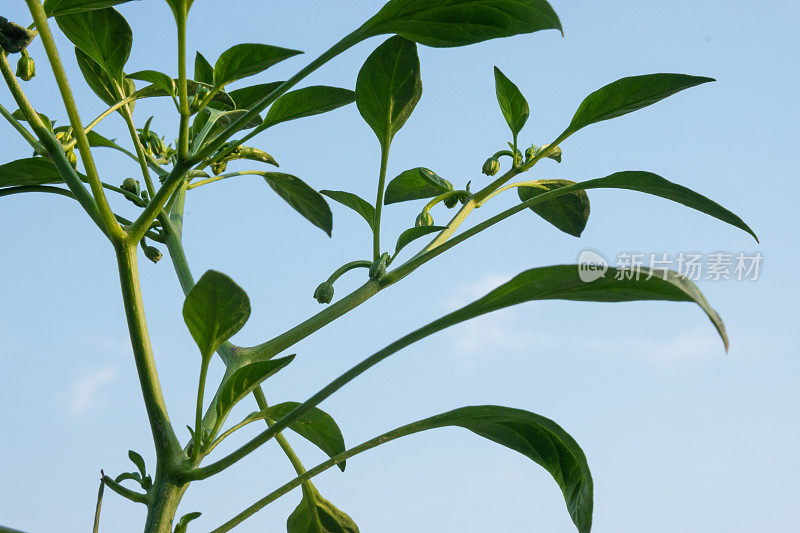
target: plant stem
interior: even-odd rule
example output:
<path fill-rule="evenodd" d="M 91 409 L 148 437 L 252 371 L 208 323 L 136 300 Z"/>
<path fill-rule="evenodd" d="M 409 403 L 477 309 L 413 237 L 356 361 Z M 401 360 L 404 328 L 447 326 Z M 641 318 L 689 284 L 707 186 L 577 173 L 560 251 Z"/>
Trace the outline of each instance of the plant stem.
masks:
<path fill-rule="evenodd" d="M 180 105 L 179 109 L 180 113 L 180 123 L 178 149 L 178 160 L 183 161 L 188 158 L 189 136 L 189 122 L 191 114 L 188 99 L 186 55 L 187 12 L 185 6 L 186 2 L 178 2 L 180 12 L 174 12 L 177 28 L 178 52 L 178 71 L 179 75 L 178 86 Z"/>
<path fill-rule="evenodd" d="M 146 409 L 150 424 L 159 463 L 173 458 L 177 454 L 183 454 L 169 419 L 158 377 L 149 337 L 139 283 L 136 242 L 132 243 L 127 240 L 115 246 L 124 305 L 133 352 Z"/>
<path fill-rule="evenodd" d="M 94 198 L 107 231 L 112 240 L 122 240 L 126 234 L 117 221 L 109 205 L 101 184 L 85 131 L 77 109 L 67 77 L 51 32 L 43 6 L 39 0 L 26 0 L 49 60 L 67 112 Z"/>
<path fill-rule="evenodd" d="M 381 161 L 377 195 L 375 209 L 375 217 L 373 226 L 373 260 L 376 261 L 380 258 L 381 253 L 380 246 L 381 220 L 382 211 L 384 200 L 385 185 L 388 163 L 389 152 L 391 141 L 389 140 L 381 144 Z"/>
<path fill-rule="evenodd" d="M 119 495 L 136 503 L 148 504 L 148 500 L 147 495 L 136 492 L 125 487 L 115 481 L 104 474 L 101 481 Z"/>
<path fill-rule="evenodd" d="M 102 473 L 101 471 L 101 478 L 99 486 L 96 506 L 94 519 L 93 526 L 93 533 L 99 533 L 100 517 L 103 495 L 105 484 Z"/>

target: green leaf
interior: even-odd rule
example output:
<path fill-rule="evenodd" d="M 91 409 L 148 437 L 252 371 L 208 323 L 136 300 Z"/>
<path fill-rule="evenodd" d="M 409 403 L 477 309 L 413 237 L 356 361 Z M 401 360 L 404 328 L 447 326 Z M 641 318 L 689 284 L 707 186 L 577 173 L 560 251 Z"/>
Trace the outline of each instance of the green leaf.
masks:
<path fill-rule="evenodd" d="M 75 52 L 77 62 L 83 76 L 90 88 L 98 97 L 103 102 L 110 107 L 116 104 L 119 100 L 115 88 L 114 82 L 98 63 L 81 50 L 76 47 Z"/>
<path fill-rule="evenodd" d="M 189 522 L 196 519 L 200 517 L 202 513 L 200 512 L 191 512 L 183 516 L 179 521 L 174 530 L 174 533 L 186 533 L 188 526 Z"/>
<path fill-rule="evenodd" d="M 263 176 L 272 189 L 294 209 L 313 224 L 321 229 L 331 236 L 332 232 L 332 214 L 329 206 L 322 195 L 295 176 L 283 173 L 265 172 Z"/>
<path fill-rule="evenodd" d="M 56 168 L 50 160 L 39 157 L 27 158 L 0 165 L 0 187 L 26 186 L 59 183 L 64 181 Z"/>
<path fill-rule="evenodd" d="M 221 87 L 237 80 L 257 74 L 286 59 L 302 53 L 303 52 L 262 44 L 251 44 L 235 45 L 221 54 L 214 67 L 214 83 L 216 87 Z"/>
<path fill-rule="evenodd" d="M 423 167 L 419 167 L 405 171 L 392 180 L 387 186 L 385 196 L 385 204 L 389 204 L 420 199 L 432 198 L 453 190 L 453 185 L 448 181 L 438 176 L 435 172 Z"/>
<path fill-rule="evenodd" d="M 10 21 L 4 17 L 0 16 L 0 51 L 4 51 L 8 54 L 20 53 L 28 47 L 37 34 L 36 32 L 32 30 Z"/>
<path fill-rule="evenodd" d="M 234 101 L 237 109 L 250 109 L 284 83 L 283 81 L 273 82 L 255 85 L 231 91 L 229 94 Z"/>
<path fill-rule="evenodd" d="M 345 451 L 345 442 L 339 426 L 331 416 L 320 409 L 314 408 L 305 413 L 289 425 L 291 429 L 318 447 L 331 458 Z M 296 402 L 287 402 L 268 407 L 263 414 L 273 422 L 278 420 L 296 408 L 300 404 Z M 338 465 L 341 470 L 345 470 L 345 461 Z"/>
<path fill-rule="evenodd" d="M 395 256 L 406 246 L 415 240 L 429 234 L 441 231 L 447 228 L 444 226 L 418 226 L 405 230 L 399 237 L 396 245 Z"/>
<path fill-rule="evenodd" d="M 375 35 L 395 33 L 424 45 L 436 47 L 448 47 L 468 45 L 491 39 L 507 37 L 549 29 L 563 30 L 558 17 L 550 5 L 544 0 L 390 0 L 377 14 L 364 24 L 362 28 L 369 35 Z"/>
<path fill-rule="evenodd" d="M 520 274 L 483 297 L 439 320 L 452 324 L 458 323 L 490 312 L 525 302 L 537 300 L 561 300 L 605 302 L 652 301 L 668 301 L 693 302 L 700 306 L 716 328 L 727 350 L 728 341 L 724 325 L 720 317 L 710 306 L 694 283 L 674 271 L 656 272 L 648 279 L 650 271 L 643 268 L 639 279 L 634 278 L 628 279 L 615 268 L 609 268 L 603 277 L 589 282 L 583 281 L 579 275 L 579 265 L 558 265 L 531 269 Z"/>
<path fill-rule="evenodd" d="M 128 2 L 133 0 L 45 0 L 43 6 L 48 17 L 71 14 L 101 9 Z"/>
<path fill-rule="evenodd" d="M 293 360 L 295 355 L 245 364 L 238 368 L 223 380 L 213 401 L 213 408 L 218 420 L 223 420 L 234 406 L 265 380 L 285 367 Z"/>
<path fill-rule="evenodd" d="M 325 113 L 349 104 L 355 102 L 355 93 L 347 89 L 325 86 L 312 86 L 287 93 L 273 103 L 267 114 L 262 128 L 264 129 L 283 122 Z"/>
<path fill-rule="evenodd" d="M 590 205 L 588 196 L 582 189 L 549 200 L 531 207 L 533 211 L 560 230 L 575 237 L 580 237 L 587 224 L 590 212 Z M 574 185 L 573 181 L 558 179 L 548 179 L 532 181 L 531 186 L 519 187 L 518 192 L 519 198 L 524 201 L 554 189 Z"/>
<path fill-rule="evenodd" d="M 132 95 L 133 99 L 141 99 L 145 98 L 171 96 L 170 94 L 162 88 L 156 85 L 149 85 L 137 91 Z M 212 98 L 212 102 L 216 104 L 215 108 L 228 110 L 232 110 L 236 107 L 234 102 L 227 92 L 219 91 Z M 187 90 L 189 96 L 194 96 L 201 87 L 211 90 L 212 86 L 192 80 L 187 80 Z M 177 84 L 179 80 L 175 79 L 172 81 Z"/>
<path fill-rule="evenodd" d="M 250 315 L 250 303 L 247 294 L 231 278 L 217 271 L 209 270 L 200 279 L 187 296 L 183 308 L 183 317 L 204 358 L 210 358 L 219 347 L 243 327 Z"/>
<path fill-rule="evenodd" d="M 146 81 L 165 91 L 169 95 L 175 95 L 176 89 L 175 81 L 168 75 L 159 71 L 149 70 L 144 70 L 126 75 L 129 78 Z"/>
<path fill-rule="evenodd" d="M 198 51 L 196 53 L 194 67 L 194 77 L 195 81 L 207 84 L 208 85 L 213 86 L 214 82 L 214 69 L 205 57 Z"/>
<path fill-rule="evenodd" d="M 515 138 L 522 129 L 529 118 L 529 105 L 517 86 L 510 80 L 495 65 L 494 69 L 495 83 L 497 99 L 505 119 Z"/>
<path fill-rule="evenodd" d="M 448 412 L 405 426 L 414 432 L 452 426 L 465 428 L 480 436 L 518 452 L 537 463 L 552 475 L 562 491 L 570 515 L 580 533 L 589 533 L 592 525 L 593 499 L 593 480 L 584 454 L 577 442 L 563 429 L 552 420 L 527 411 L 505 407 L 488 405 L 465 407 Z"/>
<path fill-rule="evenodd" d="M 375 209 L 373 205 L 355 194 L 344 191 L 321 190 L 320 193 L 351 209 L 360 215 L 366 220 L 370 227 L 374 229 L 375 213 Z"/>
<path fill-rule="evenodd" d="M 307 499 L 303 498 L 301 502 L 288 518 L 287 523 L 287 533 L 359 533 L 359 528 L 350 517 L 321 496 L 318 491 L 314 491 L 315 513 L 310 512 Z M 315 518 L 315 514 L 319 522 Z"/>
<path fill-rule="evenodd" d="M 569 187 L 570 190 L 611 188 L 632 190 L 661 197 L 681 204 L 711 216 L 741 229 L 751 235 L 758 241 L 757 235 L 741 218 L 708 198 L 695 192 L 688 188 L 671 182 L 653 173 L 641 171 L 623 171 L 605 177 L 578 183 Z"/>
<path fill-rule="evenodd" d="M 117 82 L 122 83 L 123 79 L 123 68 L 128 59 L 132 44 L 132 34 L 131 29 L 124 17 L 112 8 L 106 8 L 60 16 L 56 17 L 56 22 L 68 39 L 97 63 Z"/>
<path fill-rule="evenodd" d="M 117 484 L 125 480 L 133 480 L 139 483 L 142 481 L 140 473 L 125 472 L 118 475 L 114 480 Z"/>
<path fill-rule="evenodd" d="M 358 74 L 356 89 L 356 101 L 360 114 L 376 134 L 381 145 L 386 150 L 394 136 L 403 126 L 413 111 L 422 94 L 422 86 L 419 61 L 415 43 L 398 36 L 389 39 L 379 46 L 368 58 Z"/>
<path fill-rule="evenodd" d="M 118 144 L 111 140 L 92 130 L 86 133 L 89 144 L 92 147 L 103 147 L 115 149 L 119 150 L 121 148 Z"/>
<path fill-rule="evenodd" d="M 146 469 L 145 462 L 141 455 L 136 452 L 130 449 L 128 453 L 129 458 L 134 464 L 138 469 L 143 479 L 146 475 Z"/>
<path fill-rule="evenodd" d="M 591 124 L 621 116 L 653 104 L 683 90 L 705 83 L 715 81 L 711 78 L 693 76 L 681 74 L 650 74 L 623 78 L 603 87 L 586 97 L 580 105 L 567 129 L 562 133 L 559 139 L 563 139 L 583 128 Z"/>

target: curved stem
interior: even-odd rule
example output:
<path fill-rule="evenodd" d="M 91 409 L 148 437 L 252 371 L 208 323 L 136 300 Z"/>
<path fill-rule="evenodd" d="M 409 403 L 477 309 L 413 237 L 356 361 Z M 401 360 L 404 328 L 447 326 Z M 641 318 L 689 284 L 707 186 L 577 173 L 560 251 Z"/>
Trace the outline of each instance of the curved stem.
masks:
<path fill-rule="evenodd" d="M 40 0 L 25 0 L 32 15 L 49 60 L 66 109 L 89 182 L 96 203 L 101 217 L 108 233 L 111 238 L 118 241 L 124 239 L 125 233 L 115 218 L 101 185 L 99 175 L 96 168 L 89 143 L 80 118 L 64 68 L 47 21 L 47 17 Z"/>
<path fill-rule="evenodd" d="M 370 269 L 373 263 L 371 261 L 361 260 L 356 260 L 348 263 L 342 266 L 338 269 L 328 278 L 327 282 L 332 284 L 339 279 L 342 275 L 351 270 L 358 268 L 365 268 Z"/>
<path fill-rule="evenodd" d="M 147 495 L 134 491 L 123 486 L 107 476 L 103 475 L 102 482 L 119 495 L 136 503 L 148 504 L 148 500 Z"/>

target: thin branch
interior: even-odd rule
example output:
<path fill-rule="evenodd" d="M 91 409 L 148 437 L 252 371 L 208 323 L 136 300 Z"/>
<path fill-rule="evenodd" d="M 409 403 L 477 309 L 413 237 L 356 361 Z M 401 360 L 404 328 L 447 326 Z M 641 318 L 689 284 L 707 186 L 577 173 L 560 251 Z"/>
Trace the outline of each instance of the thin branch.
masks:
<path fill-rule="evenodd" d="M 147 505 L 149 504 L 149 499 L 146 494 L 140 493 L 127 488 L 118 483 L 106 475 L 103 475 L 102 480 L 109 488 L 121 496 L 136 503 L 141 503 Z"/>

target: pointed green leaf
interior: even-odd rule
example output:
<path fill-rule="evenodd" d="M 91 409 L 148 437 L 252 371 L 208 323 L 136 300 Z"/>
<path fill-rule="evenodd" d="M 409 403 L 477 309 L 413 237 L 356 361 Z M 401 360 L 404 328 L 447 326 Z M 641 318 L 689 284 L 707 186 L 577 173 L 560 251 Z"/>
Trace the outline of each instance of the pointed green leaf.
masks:
<path fill-rule="evenodd" d="M 331 416 L 320 409 L 314 408 L 304 414 L 289 425 L 291 429 L 318 447 L 331 458 L 345 451 L 345 442 L 339 426 Z M 277 421 L 301 404 L 295 402 L 287 402 L 268 407 L 263 414 L 272 421 Z M 345 461 L 338 465 L 341 470 L 345 471 Z"/>
<path fill-rule="evenodd" d="M 125 472 L 117 476 L 114 480 L 115 482 L 119 483 L 125 480 L 133 480 L 139 483 L 142 481 L 140 473 Z"/>
<path fill-rule="evenodd" d="M 200 279 L 187 296 L 183 308 L 183 317 L 204 358 L 210 358 L 217 349 L 243 327 L 250 315 L 250 303 L 247 294 L 231 278 L 217 271 L 209 270 Z"/>
<path fill-rule="evenodd" d="M 448 47 L 468 45 L 491 39 L 507 37 L 549 29 L 562 30 L 560 21 L 550 5 L 544 0 L 391 0 L 362 27 L 369 35 L 396 33 L 421 44 L 436 47 Z"/>
<path fill-rule="evenodd" d="M 302 53 L 303 52 L 262 44 L 256 44 L 251 43 L 235 45 L 221 54 L 214 67 L 214 83 L 216 87 L 221 87 L 237 80 L 257 74 L 286 59 Z"/>
<path fill-rule="evenodd" d="M 322 190 L 320 193 L 353 210 L 364 218 L 370 227 L 374 229 L 375 213 L 375 209 L 373 205 L 355 194 L 344 191 L 338 191 Z"/>
<path fill-rule="evenodd" d="M 420 199 L 432 198 L 444 193 L 454 190 L 452 183 L 438 176 L 435 172 L 423 167 L 419 167 L 405 171 L 392 180 L 387 186 L 385 194 L 385 204 L 389 204 Z"/>
<path fill-rule="evenodd" d="M 295 355 L 246 364 L 237 369 L 223 380 L 213 401 L 213 408 L 219 420 L 223 420 L 234 406 L 251 392 L 266 379 L 285 367 L 293 360 Z"/>
<path fill-rule="evenodd" d="M 653 173 L 641 171 L 623 171 L 604 177 L 575 184 L 564 188 L 566 192 L 579 189 L 583 190 L 607 188 L 632 190 L 661 197 L 681 204 L 711 216 L 741 229 L 751 235 L 758 241 L 758 237 L 750 227 L 739 217 L 710 199 L 685 187 L 669 181 Z"/>
<path fill-rule="evenodd" d="M 267 114 L 262 128 L 270 127 L 279 123 L 324 113 L 355 102 L 355 93 L 347 89 L 325 86 L 312 86 L 287 93 L 272 104 Z"/>
<path fill-rule="evenodd" d="M 26 186 L 59 183 L 64 181 L 51 161 L 41 157 L 39 157 L 21 159 L 0 165 L 0 187 Z"/>
<path fill-rule="evenodd" d="M 119 150 L 121 148 L 118 144 L 111 140 L 92 130 L 86 133 L 87 137 L 90 147 L 103 147 L 115 149 Z"/>
<path fill-rule="evenodd" d="M 700 306 L 717 330 L 727 350 L 728 341 L 723 322 L 717 313 L 710 306 L 694 283 L 674 271 L 653 272 L 653 276 L 646 280 L 652 271 L 643 268 L 641 276 L 630 278 L 614 268 L 609 268 L 602 278 L 587 282 L 580 278 L 578 265 L 559 265 L 532 269 L 522 273 L 485 296 L 440 320 L 455 324 L 497 310 L 529 301 L 557 299 L 561 300 L 605 302 L 652 301 L 668 301 L 693 302 Z"/>
<path fill-rule="evenodd" d="M 301 502 L 288 518 L 287 523 L 287 533 L 359 533 L 359 528 L 350 517 L 321 496 L 318 491 L 314 491 L 315 513 L 309 511 L 307 499 L 303 498 Z M 314 513 L 319 520 L 319 525 L 314 518 Z"/>
<path fill-rule="evenodd" d="M 105 8 L 132 1 L 133 0 L 45 0 L 43 4 L 46 13 L 48 17 L 77 13 Z"/>
<path fill-rule="evenodd" d="M 183 516 L 176 525 L 173 533 L 186 533 L 188 526 L 189 522 L 196 519 L 200 517 L 202 513 L 200 512 L 191 512 Z"/>
<path fill-rule="evenodd" d="M 518 452 L 537 463 L 552 475 L 562 491 L 571 518 L 581 533 L 589 533 L 591 529 L 593 506 L 593 480 L 584 454 L 577 442 L 563 429 L 552 420 L 527 411 L 505 407 L 488 405 L 459 408 L 406 426 L 406 434 L 438 428 L 452 426 L 465 428 L 480 436 Z"/>
<path fill-rule="evenodd" d="M 128 453 L 129 459 L 135 464 L 140 473 L 143 480 L 146 475 L 146 469 L 145 462 L 141 455 L 136 452 L 130 449 Z"/>
<path fill-rule="evenodd" d="M 582 189 L 549 200 L 531 207 L 533 211 L 562 231 L 576 237 L 580 237 L 587 224 L 590 212 L 590 205 L 588 196 Z M 517 188 L 520 200 L 525 201 L 536 196 L 558 188 L 574 185 L 573 181 L 558 179 L 550 179 L 546 180 L 537 180 L 529 186 Z"/>
<path fill-rule="evenodd" d="M 131 74 L 127 74 L 127 77 L 138 80 L 146 81 L 165 91 L 168 95 L 175 95 L 176 91 L 176 85 L 174 80 L 168 75 L 159 71 L 149 70 L 143 70 Z"/>
<path fill-rule="evenodd" d="M 623 78 L 601 88 L 584 99 L 575 114 L 570 124 L 558 139 L 564 139 L 579 130 L 591 124 L 621 116 L 653 104 L 683 90 L 705 83 L 715 81 L 711 78 L 693 76 L 681 74 L 650 74 Z"/>
<path fill-rule="evenodd" d="M 213 86 L 214 82 L 214 69 L 205 57 L 198 51 L 196 53 L 194 67 L 194 80 L 198 82 Z"/>
<path fill-rule="evenodd" d="M 61 30 L 70 41 L 103 68 L 109 76 L 120 84 L 123 80 L 123 68 L 128 59 L 132 44 L 132 33 L 129 25 L 122 15 L 112 8 L 106 8 L 60 16 L 56 17 L 56 21 Z"/>
<path fill-rule="evenodd" d="M 420 74 L 420 66 L 416 46 L 412 41 L 397 36 L 389 39 L 379 46 L 368 58 L 358 74 L 356 89 L 356 101 L 360 114 L 377 135 L 379 141 L 384 148 L 388 147 L 394 136 L 403 126 L 413 111 L 422 94 L 422 84 Z"/>
<path fill-rule="evenodd" d="M 329 206 L 323 196 L 297 177 L 287 174 L 270 172 L 263 174 L 270 187 L 293 208 L 313 224 L 321 229 L 331 236 L 332 230 L 332 214 Z"/>
<path fill-rule="evenodd" d="M 504 117 L 514 137 L 520 132 L 529 118 L 529 107 L 528 103 L 516 85 L 503 74 L 498 67 L 494 67 L 495 84 L 497 99 Z"/>
<path fill-rule="evenodd" d="M 83 76 L 90 88 L 98 97 L 103 102 L 110 107 L 116 104 L 119 100 L 116 95 L 115 84 L 111 77 L 107 74 L 99 64 L 81 50 L 76 47 L 75 52 L 77 62 Z"/>
<path fill-rule="evenodd" d="M 415 240 L 429 234 L 441 231 L 447 228 L 444 226 L 419 226 L 405 230 L 399 237 L 396 245 L 395 256 L 406 246 Z"/>
<path fill-rule="evenodd" d="M 230 97 L 235 101 L 236 109 L 250 109 L 256 105 L 259 101 L 268 96 L 284 83 L 283 81 L 278 81 L 269 83 L 259 84 L 235 90 L 229 92 Z"/>

